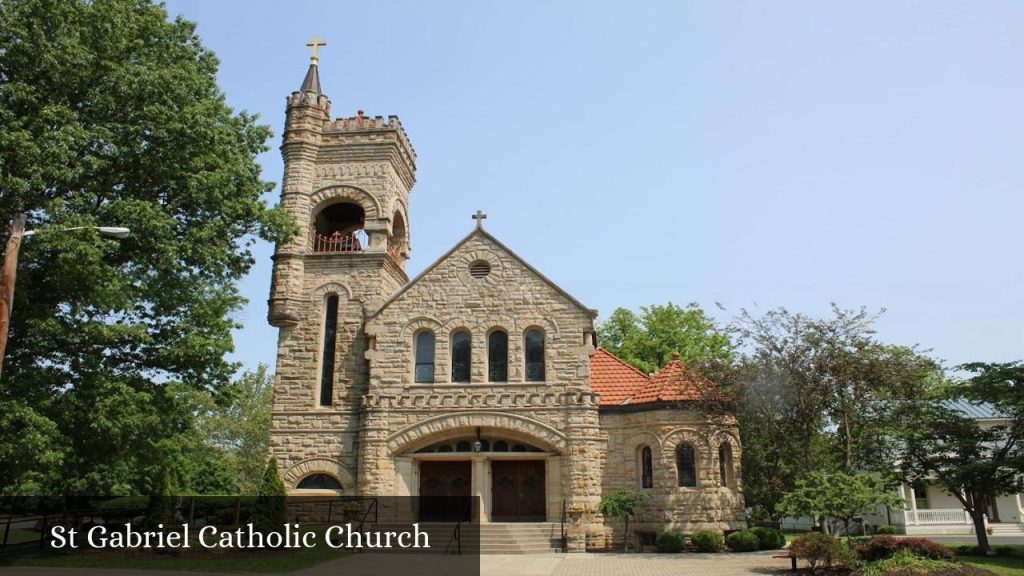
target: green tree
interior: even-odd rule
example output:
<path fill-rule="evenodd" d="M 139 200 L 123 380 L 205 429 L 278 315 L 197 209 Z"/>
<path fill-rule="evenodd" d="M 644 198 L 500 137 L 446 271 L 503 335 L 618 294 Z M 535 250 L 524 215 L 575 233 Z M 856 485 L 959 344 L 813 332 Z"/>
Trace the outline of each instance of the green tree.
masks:
<path fill-rule="evenodd" d="M 19 491 L 37 478 L 50 478 L 55 490 L 97 494 L 145 493 L 147 478 L 156 473 L 146 454 L 151 441 L 180 434 L 193 415 L 159 409 L 175 405 L 170 383 L 217 395 L 237 368 L 224 357 L 232 348 L 233 313 L 244 303 L 236 284 L 254 263 L 250 247 L 258 239 L 281 241 L 294 232 L 294 225 L 282 211 L 268 208 L 260 197 L 273 187 L 261 179 L 256 155 L 266 150 L 270 131 L 249 114 L 233 112 L 216 83 L 217 60 L 195 34 L 195 25 L 180 18 L 170 22 L 164 9 L 146 0 L 7 0 L 0 7 L 0 223 L 23 211 L 29 215 L 29 227 L 41 231 L 23 245 L 6 361 L 0 384 L 0 397 L 21 413 L 32 412 L 35 429 L 57 429 L 62 456 L 16 466 L 19 476 L 5 479 L 5 491 Z M 132 236 L 120 242 L 102 239 L 91 229 L 61 232 L 61 228 L 98 225 L 131 227 Z"/>
<path fill-rule="evenodd" d="M 266 456 L 269 446 L 273 389 L 273 375 L 263 363 L 254 371 L 246 371 L 224 391 L 225 406 L 209 403 L 204 416 L 200 418 L 198 428 L 205 444 L 223 452 L 231 475 L 241 494 L 258 494 Z"/>
<path fill-rule="evenodd" d="M 670 302 L 665 305 L 642 306 L 640 315 L 623 308 L 618 308 L 597 329 L 601 346 L 646 373 L 657 371 L 669 361 L 673 352 L 679 352 L 684 363 L 695 368 L 702 367 L 710 363 L 729 363 L 733 356 L 733 348 L 729 337 L 725 332 L 719 331 L 714 321 L 695 303 L 690 303 L 684 309 Z"/>
<path fill-rule="evenodd" d="M 972 363 L 959 368 L 974 372 L 975 376 L 950 388 L 946 403 L 932 403 L 906 438 L 906 451 L 903 457 L 905 475 L 911 480 L 934 479 L 959 500 L 963 508 L 972 518 L 979 547 L 986 552 L 990 546 L 984 525 L 985 503 L 992 497 L 1024 490 L 1024 362 L 998 364 Z M 982 405 L 1001 417 L 994 423 L 983 423 L 964 415 L 962 403 Z"/>
<path fill-rule="evenodd" d="M 630 491 L 619 491 L 609 495 L 603 496 L 598 504 L 597 511 L 604 517 L 617 519 L 624 521 L 624 553 L 629 550 L 629 520 L 648 500 L 647 495 Z"/>
<path fill-rule="evenodd" d="M 280 476 L 276 458 L 271 457 L 266 466 L 258 492 L 258 497 L 253 509 L 252 522 L 254 530 L 263 533 L 281 530 L 286 521 L 286 515 L 285 488 Z"/>
<path fill-rule="evenodd" d="M 850 525 L 854 517 L 876 511 L 879 506 L 902 506 L 903 501 L 894 492 L 891 486 L 886 486 L 882 480 L 867 474 L 851 475 L 839 472 L 830 474 L 818 473 L 809 474 L 798 481 L 796 489 L 786 495 L 778 506 L 779 512 L 785 516 L 799 517 L 803 516 L 833 518 L 842 522 L 847 539 L 848 545 L 852 546 L 850 531 Z"/>
<path fill-rule="evenodd" d="M 727 381 L 736 398 L 743 445 L 743 469 L 747 503 L 768 516 L 785 492 L 792 490 L 797 479 L 820 470 L 840 470 L 849 474 L 866 469 L 886 475 L 901 446 L 896 440 L 913 421 L 924 399 L 937 397 L 946 383 L 940 366 L 917 349 L 878 342 L 873 327 L 878 315 L 863 310 L 846 310 L 833 306 L 831 316 L 814 318 L 779 308 L 757 316 L 743 310 L 730 327 L 743 353 L 729 376 L 718 376 L 718 381 Z"/>

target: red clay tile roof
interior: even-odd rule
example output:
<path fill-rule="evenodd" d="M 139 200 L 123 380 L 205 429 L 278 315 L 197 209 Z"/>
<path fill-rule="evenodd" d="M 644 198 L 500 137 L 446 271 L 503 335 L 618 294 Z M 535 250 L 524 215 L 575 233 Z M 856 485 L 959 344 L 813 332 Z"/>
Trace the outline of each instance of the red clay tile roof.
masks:
<path fill-rule="evenodd" d="M 628 402 L 631 397 L 648 383 L 648 377 L 638 370 L 612 354 L 603 348 L 599 348 L 590 358 L 590 373 L 592 390 L 600 395 L 600 405 L 620 405 Z"/>
<path fill-rule="evenodd" d="M 701 400 L 706 392 L 714 391 L 708 387 L 714 385 L 691 369 L 682 364 L 677 355 L 657 373 L 649 377 L 603 348 L 598 348 L 590 362 L 591 384 L 593 391 L 600 394 L 600 406 L 630 405 L 671 401 L 686 401 Z"/>
<path fill-rule="evenodd" d="M 702 399 L 702 387 L 707 385 L 707 381 L 695 372 L 682 364 L 677 354 L 673 354 L 673 359 L 648 380 L 647 384 L 634 395 L 630 403 L 634 404 L 650 402 L 698 400 Z"/>

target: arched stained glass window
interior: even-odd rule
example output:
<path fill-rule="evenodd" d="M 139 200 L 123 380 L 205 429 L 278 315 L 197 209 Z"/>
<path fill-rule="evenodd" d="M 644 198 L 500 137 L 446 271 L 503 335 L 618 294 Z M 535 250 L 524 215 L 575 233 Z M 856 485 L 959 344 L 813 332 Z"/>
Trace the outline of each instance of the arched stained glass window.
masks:
<path fill-rule="evenodd" d="M 646 489 L 653 488 L 653 466 L 652 449 L 648 446 L 643 446 L 639 453 L 640 487 Z"/>
<path fill-rule="evenodd" d="M 733 456 L 730 442 L 722 442 L 719 448 L 720 482 L 722 486 L 731 488 L 735 487 L 733 471 Z"/>
<path fill-rule="evenodd" d="M 543 331 L 539 329 L 531 329 L 526 331 L 524 338 L 525 366 L 525 380 L 531 382 L 541 382 L 545 381 L 545 336 Z"/>
<path fill-rule="evenodd" d="M 676 449 L 676 462 L 678 482 L 678 486 L 683 487 L 697 487 L 697 477 L 695 455 L 694 448 L 688 444 L 680 444 Z"/>
<path fill-rule="evenodd" d="M 415 383 L 434 383 L 435 344 L 435 336 L 433 332 L 427 331 L 418 334 L 415 339 Z"/>
<path fill-rule="evenodd" d="M 330 475 L 329 474 L 313 474 L 304 478 L 297 484 L 296 489 L 335 490 L 341 491 L 343 487 L 337 479 Z"/>
<path fill-rule="evenodd" d="M 337 341 L 337 324 L 339 304 L 339 296 L 333 293 L 326 299 L 325 308 L 324 329 L 322 342 L 320 396 L 319 401 L 319 406 L 331 406 L 333 399 L 333 388 L 335 364 L 335 356 Z"/>
<path fill-rule="evenodd" d="M 488 378 L 490 382 L 508 382 L 508 334 L 501 330 L 496 330 L 488 336 Z"/>
<path fill-rule="evenodd" d="M 471 337 L 469 331 L 461 330 L 454 333 L 452 337 L 451 353 L 452 355 L 452 382 L 469 382 L 471 371 Z"/>

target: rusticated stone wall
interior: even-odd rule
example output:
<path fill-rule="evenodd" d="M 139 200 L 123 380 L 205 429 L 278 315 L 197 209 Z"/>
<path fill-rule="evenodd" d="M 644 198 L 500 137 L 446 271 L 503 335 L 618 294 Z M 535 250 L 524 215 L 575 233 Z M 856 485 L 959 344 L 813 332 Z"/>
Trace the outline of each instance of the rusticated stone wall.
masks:
<path fill-rule="evenodd" d="M 603 480 L 603 494 L 610 494 L 620 490 L 637 491 L 649 495 L 649 502 L 631 525 L 631 529 L 660 533 L 669 529 L 689 533 L 702 529 L 725 531 L 745 528 L 745 519 L 740 468 L 742 452 L 735 418 L 709 416 L 697 410 L 673 406 L 637 407 L 625 412 L 618 408 L 602 411 L 600 417 L 601 429 L 609 437 Z M 677 446 L 683 443 L 691 445 L 695 450 L 697 479 L 697 487 L 679 487 L 675 456 Z M 640 451 L 643 446 L 651 446 L 653 466 L 653 488 L 641 489 Z M 724 484 L 719 459 L 719 446 L 727 442 L 731 448 L 731 467 L 727 470 Z M 623 527 L 610 521 L 603 534 L 608 543 L 614 540 L 621 542 Z"/>
<path fill-rule="evenodd" d="M 443 438 L 473 434 L 478 427 L 489 433 L 519 439 L 559 455 L 557 464 L 549 464 L 548 470 L 558 472 L 556 492 L 549 490 L 548 518 L 558 520 L 562 500 L 552 498 L 552 492 L 574 505 L 592 508 L 600 497 L 600 479 L 604 441 L 598 428 L 597 397 L 589 391 L 589 364 L 594 313 L 549 283 L 487 234 L 478 230 L 369 320 L 366 331 L 372 343 L 369 393 L 365 400 L 361 433 L 358 485 L 365 492 L 391 493 L 405 483 L 396 476 L 396 457 Z M 436 339 L 434 384 L 414 384 L 414 336 L 426 329 L 434 332 Z M 541 328 L 545 335 L 545 382 L 525 381 L 524 332 L 531 328 Z M 451 383 L 450 338 L 460 328 L 470 331 L 472 356 L 470 383 Z M 508 382 L 488 382 L 487 336 L 497 328 L 508 332 Z M 469 273 L 471 263 L 488 262 L 491 273 L 478 279 Z"/>

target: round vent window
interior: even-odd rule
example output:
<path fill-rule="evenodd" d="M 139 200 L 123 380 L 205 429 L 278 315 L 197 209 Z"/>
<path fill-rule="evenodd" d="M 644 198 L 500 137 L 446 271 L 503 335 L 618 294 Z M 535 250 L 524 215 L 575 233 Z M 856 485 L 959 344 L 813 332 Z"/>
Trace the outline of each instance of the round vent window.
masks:
<path fill-rule="evenodd" d="M 483 278 L 489 275 L 491 271 L 491 267 L 489 263 L 481 260 L 472 263 L 469 268 L 470 275 L 475 278 Z"/>

